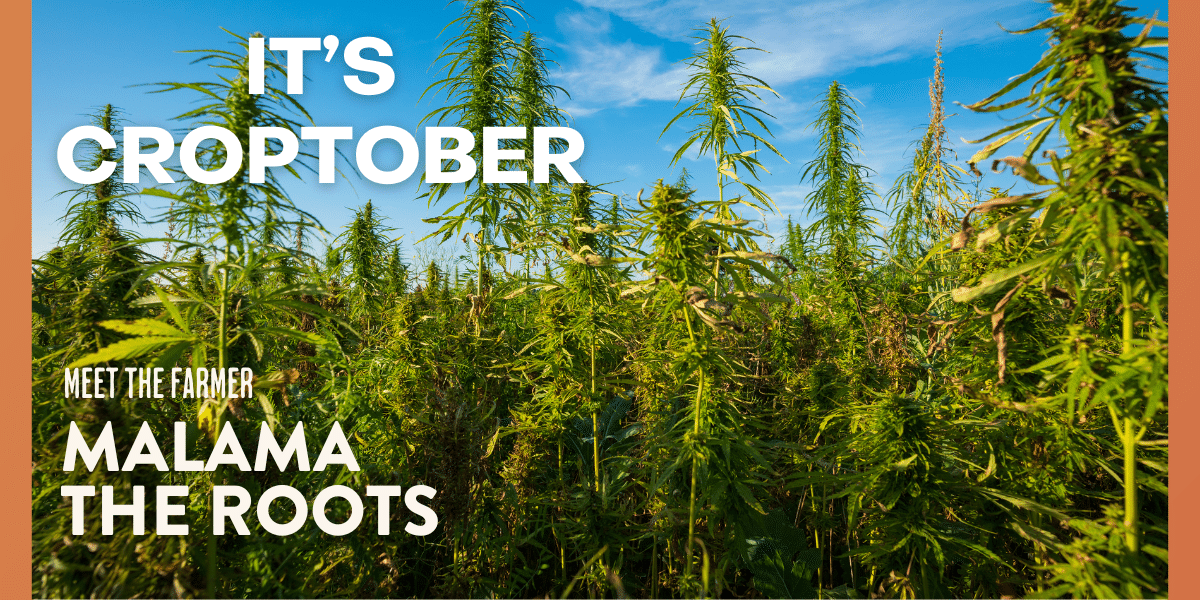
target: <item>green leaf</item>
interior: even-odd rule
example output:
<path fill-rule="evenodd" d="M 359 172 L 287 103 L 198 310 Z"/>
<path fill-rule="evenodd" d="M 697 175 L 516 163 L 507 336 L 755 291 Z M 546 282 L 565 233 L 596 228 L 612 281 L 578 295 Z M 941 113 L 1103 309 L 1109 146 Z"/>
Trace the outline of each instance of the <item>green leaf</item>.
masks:
<path fill-rule="evenodd" d="M 119 341 L 109 345 L 92 354 L 82 357 L 67 366 L 72 368 L 106 362 L 129 359 L 140 357 L 159 349 L 181 342 L 191 341 L 190 337 L 147 336 Z"/>
<path fill-rule="evenodd" d="M 1046 265 L 1059 258 L 1054 254 L 1048 254 L 1014 267 L 993 271 L 983 276 L 979 284 L 974 287 L 960 287 L 954 290 L 951 295 L 955 302 L 968 302 L 982 296 L 1002 289 L 1009 280 Z"/>
<path fill-rule="evenodd" d="M 975 153 L 967 162 L 972 165 L 980 163 L 988 158 L 1005 145 L 1041 124 L 1053 121 L 1057 117 L 1042 117 L 1044 118 L 1033 119 L 1014 125 L 1003 128 L 1001 132 L 1006 131 L 1010 132 L 990 143 L 982 149 Z M 978 143 L 985 140 L 977 140 L 967 143 Z"/>
<path fill-rule="evenodd" d="M 98 325 L 126 334 L 144 336 L 166 336 L 182 338 L 189 338 L 188 334 L 162 321 L 151 319 L 140 319 L 129 321 L 114 320 L 102 321 Z"/>

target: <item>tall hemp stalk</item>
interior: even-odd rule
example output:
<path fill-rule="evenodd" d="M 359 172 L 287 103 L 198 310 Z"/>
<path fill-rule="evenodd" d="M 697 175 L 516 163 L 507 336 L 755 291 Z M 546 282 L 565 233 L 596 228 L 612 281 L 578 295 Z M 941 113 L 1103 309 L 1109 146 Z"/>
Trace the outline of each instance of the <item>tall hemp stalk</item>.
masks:
<path fill-rule="evenodd" d="M 554 63 L 546 58 L 544 49 L 540 46 L 536 34 L 528 30 L 522 37 L 517 53 L 514 67 L 515 115 L 514 125 L 525 127 L 525 138 L 516 145 L 525 152 L 524 170 L 533 174 L 533 149 L 534 127 L 560 126 L 565 123 L 565 113 L 554 104 L 555 96 L 560 93 L 570 97 L 566 90 L 549 82 L 547 65 Z M 562 195 L 555 189 L 568 184 L 556 168 L 550 170 L 550 183 L 532 184 L 530 191 L 533 208 L 529 224 L 538 234 L 531 233 L 523 245 L 526 265 L 526 277 L 530 276 L 530 262 L 539 256 L 538 247 L 554 241 L 553 237 L 548 235 L 557 213 L 564 207 L 560 206 Z M 553 137 L 550 141 L 551 151 L 558 152 L 564 150 L 565 143 L 560 139 Z"/>
<path fill-rule="evenodd" d="M 631 247 L 637 248 L 652 240 L 652 252 L 644 259 L 649 280 L 634 282 L 621 294 L 649 293 L 643 308 L 655 320 L 653 344 L 661 344 L 670 352 L 668 409 L 676 414 L 668 425 L 673 439 L 665 441 L 671 461 L 658 477 L 656 487 L 668 485 L 676 471 L 687 467 L 687 534 L 682 588 L 692 593 L 709 593 L 711 572 L 708 547 L 704 550 L 700 583 L 692 579 L 697 520 L 705 502 L 713 506 L 706 514 L 713 529 L 717 520 L 731 524 L 765 512 L 754 498 L 753 488 L 762 485 L 752 467 L 765 463 L 726 387 L 742 369 L 727 352 L 717 336 L 741 329 L 731 318 L 738 304 L 783 300 L 770 294 L 752 291 L 751 272 L 779 284 L 777 277 L 760 261 L 777 258 L 767 253 L 738 251 L 731 241 L 762 234 L 745 226 L 745 221 L 732 222 L 719 216 L 731 201 L 696 201 L 688 194 L 658 181 L 647 204 L 639 192 L 638 237 Z M 720 264 L 732 280 L 729 292 L 711 296 L 706 288 Z"/>
<path fill-rule="evenodd" d="M 447 209 L 443 215 L 425 221 L 442 225 L 426 238 L 441 235 L 443 242 L 459 234 L 468 221 L 477 221 L 479 229 L 475 236 L 477 267 L 473 312 L 480 321 L 484 305 L 484 284 L 487 255 L 497 251 L 494 241 L 497 228 L 509 245 L 524 239 L 529 192 L 527 184 L 507 184 L 508 194 L 501 193 L 500 184 L 485 184 L 483 180 L 483 128 L 508 126 L 517 120 L 515 104 L 508 100 L 519 93 L 514 81 L 512 67 L 518 60 L 519 47 L 509 36 L 513 15 L 526 16 L 518 3 L 501 0 L 458 0 L 465 4 L 464 14 L 447 26 L 462 25 L 462 33 L 448 43 L 436 60 L 444 63 L 445 77 L 430 85 L 425 91 L 445 94 L 453 104 L 435 109 L 422 119 L 421 124 L 432 121 L 440 125 L 448 119 L 470 132 L 475 140 L 470 154 L 477 166 L 476 176 L 464 184 L 464 199 Z M 426 195 L 431 204 L 441 199 L 451 188 L 451 184 L 431 184 Z"/>
<path fill-rule="evenodd" d="M 92 282 L 83 293 L 100 293 L 123 304 L 140 280 L 137 270 L 145 255 L 133 240 L 137 237 L 123 227 L 124 223 L 140 223 L 143 219 L 140 209 L 131 199 L 138 192 L 138 186 L 123 182 L 115 175 L 104 180 L 62 192 L 70 195 L 66 212 L 60 220 L 64 223 L 60 237 L 61 251 L 74 259 L 82 259 L 75 267 L 84 267 L 90 271 L 84 279 Z M 93 114 L 93 125 L 109 133 L 121 144 L 121 111 L 108 103 Z M 115 162 L 119 173 L 122 161 L 115 148 L 102 148 L 94 139 L 82 142 L 87 154 L 85 160 L 93 171 L 105 162 Z M 92 349 L 99 349 L 102 336 L 98 330 L 94 336 L 97 343 Z M 102 315 L 96 314 L 91 321 L 102 320 Z"/>
<path fill-rule="evenodd" d="M 747 51 L 763 51 L 758 48 L 734 45 L 745 37 L 730 34 L 714 17 L 705 27 L 696 29 L 699 35 L 693 36 L 700 48 L 686 61 L 691 74 L 681 93 L 679 103 L 686 99 L 694 101 L 668 122 L 660 137 L 682 118 L 695 122 L 690 134 L 673 156 L 670 165 L 674 166 L 692 146 L 698 144 L 699 154 L 711 154 L 715 166 L 717 182 L 718 217 L 732 221 L 740 219 L 732 208 L 738 203 L 745 204 L 761 212 L 776 212 L 772 199 L 756 185 L 759 170 L 767 171 L 755 155 L 760 151 L 759 144 L 778 156 L 784 158 L 768 140 L 772 133 L 761 117 L 772 118 L 770 114 L 748 102 L 763 101 L 757 90 L 779 96 L 765 81 L 743 72 L 744 63 L 738 54 Z M 725 203 L 726 187 L 736 181 L 750 195 L 750 199 L 739 198 L 739 202 Z M 735 242 L 738 250 L 758 250 L 750 237 L 738 237 Z M 758 133 L 747 127 L 747 121 L 752 122 L 762 133 Z M 755 147 L 742 149 L 748 143 Z"/>
<path fill-rule="evenodd" d="M 478 167 L 475 177 L 463 183 L 464 199 L 451 206 L 440 216 L 424 220 L 441 225 L 423 240 L 440 235 L 442 243 L 460 234 L 469 221 L 477 222 L 478 230 L 474 236 L 476 251 L 475 293 L 469 295 L 477 352 L 483 352 L 483 323 L 487 309 L 489 284 L 488 259 L 501 251 L 495 243 L 497 231 L 511 248 L 526 238 L 528 186 L 523 184 L 485 184 L 483 180 L 483 133 L 485 128 L 510 126 L 516 119 L 515 103 L 510 101 L 516 94 L 512 68 L 517 60 L 518 47 L 510 35 L 513 16 L 527 16 L 518 3 L 501 0 L 461 0 L 464 11 L 446 27 L 461 27 L 461 32 L 448 42 L 436 59 L 446 76 L 427 87 L 422 96 L 431 93 L 444 95 L 451 104 L 434 109 L 421 120 L 421 124 L 449 122 L 468 131 L 474 140 L 469 155 Z M 479 548 L 470 542 L 471 528 L 463 521 L 453 532 L 452 553 L 456 564 L 470 565 Z M 477 475 L 473 463 L 454 465 L 454 472 L 465 479 L 463 495 L 473 499 L 476 494 L 472 489 Z M 477 416 L 486 402 L 489 383 L 485 376 L 473 381 L 477 403 L 467 414 Z M 432 206 L 451 190 L 452 184 L 430 184 L 425 196 Z M 474 510 L 471 501 L 462 503 L 464 510 Z M 447 147 L 456 143 L 447 139 Z"/>
<path fill-rule="evenodd" d="M 358 316 L 359 330 L 365 343 L 370 337 L 372 324 L 377 324 L 381 321 L 375 316 L 379 309 L 385 287 L 389 282 L 386 278 L 389 269 L 397 269 L 399 257 L 395 259 L 395 266 L 389 266 L 388 250 L 391 242 L 385 235 L 393 229 L 383 225 L 383 220 L 369 200 L 361 209 L 356 210 L 354 218 L 338 238 L 342 255 L 350 267 L 349 280 L 345 283 L 353 287 L 350 291 L 352 302 L 351 316 Z"/>
<path fill-rule="evenodd" d="M 930 253 L 937 243 L 952 234 L 958 218 L 972 201 L 972 193 L 964 189 L 965 170 L 953 162 L 956 152 L 947 144 L 942 51 L 942 37 L 940 33 L 935 52 L 934 75 L 929 82 L 930 114 L 925 133 L 916 145 L 909 168 L 897 178 L 884 200 L 893 217 L 893 224 L 888 232 L 887 247 L 891 284 L 884 290 L 892 304 L 905 313 L 921 309 L 933 320 L 946 321 L 953 310 L 949 292 L 956 286 L 962 266 L 958 256 L 941 252 Z M 937 334 L 931 332 L 925 346 L 924 360 L 910 352 L 913 362 L 929 364 L 929 359 L 938 343 Z"/>
<path fill-rule="evenodd" d="M 857 316 L 849 318 L 850 322 L 858 321 L 864 333 L 867 326 L 862 308 L 864 298 L 861 277 L 872 257 L 869 241 L 874 223 L 870 216 L 872 188 L 867 179 L 868 168 L 854 161 L 854 154 L 858 153 L 858 119 L 851 103 L 854 99 L 842 85 L 834 80 L 820 103 L 820 115 L 810 126 L 817 132 L 817 157 L 805 165 L 801 180 L 811 183 L 813 189 L 806 198 L 808 215 L 819 214 L 820 218 L 810 226 L 823 249 L 824 267 L 829 273 L 828 285 L 833 289 L 832 300 L 846 304 L 844 313 Z M 846 345 L 850 358 L 854 359 L 860 346 L 866 342 L 858 334 L 853 343 Z"/>
<path fill-rule="evenodd" d="M 1064 409 L 1069 423 L 1100 407 L 1106 410 L 1120 442 L 1124 521 L 1110 533 L 1123 537 L 1123 549 L 1106 565 L 1131 572 L 1143 568 L 1148 556 L 1166 562 L 1160 547 L 1143 545 L 1138 496 L 1167 489 L 1153 472 L 1163 470 L 1152 461 L 1139 469 L 1139 448 L 1166 446 L 1168 240 L 1167 235 L 1168 113 L 1166 83 L 1152 74 L 1167 58 L 1151 49 L 1166 46 L 1167 38 L 1151 36 L 1154 27 L 1167 24 L 1152 18 L 1130 16 L 1132 9 L 1113 0 L 1053 1 L 1054 15 L 1021 33 L 1046 31 L 1052 44 L 1035 66 L 993 95 L 966 108 L 981 112 L 998 112 L 1024 105 L 1029 110 L 1022 119 L 980 140 L 991 142 L 968 161 L 973 165 L 987 159 L 1005 145 L 1023 135 L 1030 136 L 1022 154 L 992 161 L 993 171 L 1006 166 L 1036 188 L 1032 193 L 990 200 L 968 211 L 954 245 L 962 248 L 975 233 L 969 216 L 1005 206 L 1016 213 L 976 235 L 976 247 L 984 247 L 1029 221 L 1041 244 L 1031 260 L 983 275 L 977 284 L 954 290 L 958 302 L 991 301 L 1006 291 L 990 311 L 994 328 L 1003 333 L 1005 306 L 1038 289 L 1064 302 L 1071 315 L 1057 347 L 1047 349 L 1044 360 L 1026 370 L 1044 377 L 1049 394 L 1033 400 L 1036 405 Z M 1048 593 L 1139 596 L 1159 590 L 1139 588 L 1130 577 L 1117 577 L 1120 586 L 1108 587 L 1099 576 L 1086 582 L 1066 580 Z M 1108 296 L 1120 316 L 1118 344 L 1106 343 L 1104 327 L 1082 310 L 1088 299 Z M 1006 102 L 1000 99 L 1027 82 L 1032 82 L 1028 95 Z M 1053 132 L 1060 135 L 1066 147 L 1050 147 Z"/>
<path fill-rule="evenodd" d="M 578 395 L 586 400 L 579 407 L 590 415 L 591 435 L 591 471 L 595 495 L 602 503 L 610 497 L 601 473 L 601 450 L 607 437 L 600 427 L 599 414 L 605 396 L 613 390 L 609 382 L 620 363 L 612 349 L 616 340 L 602 340 L 601 336 L 612 338 L 613 307 L 616 303 L 614 260 L 606 256 L 607 241 L 601 235 L 611 235 L 611 228 L 597 223 L 593 213 L 593 197 L 599 189 L 587 183 L 572 184 L 569 200 L 571 218 L 566 236 L 569 261 L 563 267 L 563 281 L 569 317 L 568 336 L 574 339 L 577 359 L 587 358 L 587 364 L 578 364 L 572 371 L 578 378 Z M 608 568 L 602 555 L 597 561 L 601 569 Z"/>
<path fill-rule="evenodd" d="M 70 193 L 69 202 L 66 213 L 61 219 L 64 223 L 59 242 L 78 243 L 98 236 L 107 228 L 116 225 L 119 220 L 140 222 L 142 218 L 140 210 L 129 198 L 137 190 L 137 186 L 122 181 L 114 176 L 99 182 L 85 185 L 63 193 Z M 121 142 L 121 111 L 110 104 L 106 104 L 92 115 L 92 124 L 113 136 L 119 146 Z M 118 164 L 115 173 L 121 172 L 121 159 L 116 148 L 101 148 L 95 140 L 87 139 L 80 143 L 89 154 L 87 167 L 93 171 L 106 161 Z"/>
<path fill-rule="evenodd" d="M 709 292 L 686 292 L 694 302 L 710 302 L 724 307 L 721 271 L 734 273 L 754 260 L 775 257 L 757 252 L 756 231 L 741 229 L 746 224 L 733 209 L 736 204 L 744 204 L 762 213 L 776 211 L 772 199 L 756 185 L 759 170 L 767 171 L 756 156 L 761 145 L 783 159 L 768 139 L 772 133 L 762 117 L 772 116 L 749 102 L 762 100 L 759 90 L 779 96 L 765 81 L 743 72 L 744 63 L 739 54 L 745 51 L 763 51 L 757 48 L 735 45 L 745 37 L 732 34 L 714 17 L 692 37 L 700 48 L 686 61 L 691 74 L 681 93 L 679 101 L 689 99 L 693 101 L 664 126 L 663 135 L 678 121 L 685 118 L 695 123 L 688 137 L 673 156 L 670 165 L 674 166 L 692 146 L 698 144 L 699 154 L 712 154 L 716 171 L 717 200 L 700 209 L 711 208 L 714 226 L 708 243 L 718 247 L 718 257 L 712 261 Z M 659 185 L 652 196 L 652 218 L 673 232 L 683 224 L 665 225 L 682 218 L 699 205 L 688 206 L 687 194 L 677 200 L 680 190 Z M 692 451 L 686 576 L 690 576 L 697 496 L 697 474 L 703 455 L 698 451 Z M 693 444 L 698 443 L 705 412 L 705 370 L 700 367 L 693 406 Z M 689 333 L 688 350 L 707 360 L 709 351 L 706 334 L 693 332 L 690 312 L 685 311 Z M 726 198 L 726 190 L 732 181 L 740 184 L 750 197 Z M 688 287 L 703 284 L 700 280 L 674 273 L 666 277 L 678 285 L 688 282 Z M 736 289 L 745 290 L 745 284 L 734 275 Z M 655 252 L 671 252 L 666 245 Z M 751 129 L 748 122 L 757 127 L 761 134 Z M 713 326 L 716 322 L 710 315 L 707 320 Z M 670 239 L 666 244 L 678 243 L 679 239 Z"/>
<path fill-rule="evenodd" d="M 929 124 L 912 157 L 912 164 L 896 181 L 886 198 L 888 204 L 895 212 L 894 224 L 890 232 L 889 248 L 894 259 L 906 264 L 921 257 L 934 243 L 953 232 L 958 215 L 965 212 L 968 195 L 962 188 L 962 178 L 967 172 L 952 162 L 954 151 L 947 145 L 944 103 L 944 81 L 942 51 L 942 37 L 939 33 L 936 51 L 934 77 L 929 81 L 930 111 Z"/>
<path fill-rule="evenodd" d="M 597 299 L 606 300 L 605 304 L 611 304 L 610 286 L 599 277 L 596 267 L 608 266 L 612 263 L 598 251 L 596 223 L 592 213 L 592 197 L 594 189 L 588 184 L 573 184 L 570 197 L 571 221 L 564 237 L 566 249 L 570 259 L 563 267 L 563 288 L 569 304 L 565 307 L 570 317 L 569 336 L 577 339 L 574 355 L 587 357 L 589 364 L 575 371 L 585 371 L 579 378 L 580 396 L 587 399 L 582 404 L 586 413 L 590 413 L 592 432 L 592 461 L 593 487 L 596 492 L 600 492 L 599 446 L 597 414 L 598 407 L 596 361 L 598 331 L 601 325 L 597 318 Z"/>

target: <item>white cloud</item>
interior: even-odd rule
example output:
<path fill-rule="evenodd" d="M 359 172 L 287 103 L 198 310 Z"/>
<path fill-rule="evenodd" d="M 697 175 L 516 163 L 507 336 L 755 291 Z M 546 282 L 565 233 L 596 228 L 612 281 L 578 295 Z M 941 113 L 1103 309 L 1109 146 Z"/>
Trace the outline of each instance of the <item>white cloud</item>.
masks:
<path fill-rule="evenodd" d="M 555 20 L 558 27 L 570 41 L 569 45 L 560 45 L 559 50 L 565 50 L 566 58 L 556 75 L 557 83 L 570 91 L 574 99 L 563 104 L 576 117 L 587 116 L 605 107 L 622 107 L 635 105 L 644 100 L 675 101 L 686 75 L 683 66 L 666 64 L 660 47 L 638 44 L 631 41 L 616 42 L 610 39 L 611 21 L 608 12 L 597 10 L 561 12 Z"/>
<path fill-rule="evenodd" d="M 612 39 L 612 14 L 668 41 L 691 43 L 695 27 L 702 26 L 711 18 L 727 18 L 723 23 L 731 33 L 748 37 L 754 46 L 769 52 L 744 52 L 745 71 L 761 78 L 781 92 L 792 83 L 828 76 L 847 69 L 885 64 L 921 53 L 930 53 L 939 32 L 944 31 L 946 49 L 1004 36 L 996 21 L 1012 26 L 1030 22 L 1029 4 L 1022 0 L 965 1 L 925 0 L 898 2 L 891 0 L 822 0 L 786 5 L 748 0 L 661 0 L 649 3 L 632 0 L 577 0 L 586 9 L 561 13 L 556 22 L 568 40 L 560 83 L 592 107 L 631 106 L 647 100 L 676 100 L 686 76 L 686 66 L 664 61 L 660 47 Z M 767 103 L 782 123 L 795 108 L 773 97 Z M 804 135 L 782 131 L 782 136 L 796 138 Z"/>
<path fill-rule="evenodd" d="M 681 158 L 689 161 L 696 162 L 704 161 L 709 164 L 713 159 L 709 156 L 705 156 L 700 153 L 700 145 L 698 142 L 692 144 L 683 154 Z M 668 143 L 660 145 L 660 149 L 668 153 L 673 157 L 683 143 Z"/>
<path fill-rule="evenodd" d="M 591 115 L 603 109 L 597 106 L 588 106 L 569 100 L 560 103 L 559 108 L 566 112 L 572 118 L 583 118 Z"/>
<path fill-rule="evenodd" d="M 556 24 L 560 31 L 577 36 L 595 36 L 607 34 L 611 31 L 611 20 L 607 11 L 595 10 L 587 10 L 583 11 L 565 11 L 556 15 Z"/>

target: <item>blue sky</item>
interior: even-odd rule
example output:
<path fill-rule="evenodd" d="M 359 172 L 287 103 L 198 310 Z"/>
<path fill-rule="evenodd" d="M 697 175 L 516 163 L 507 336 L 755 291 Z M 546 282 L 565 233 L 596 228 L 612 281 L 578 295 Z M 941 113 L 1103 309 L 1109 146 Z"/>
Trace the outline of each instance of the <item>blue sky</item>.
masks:
<path fill-rule="evenodd" d="M 929 115 L 928 87 L 939 30 L 943 32 L 949 138 L 963 161 L 975 150 L 961 139 L 976 139 L 1004 125 L 1001 115 L 976 115 L 950 102 L 977 102 L 1032 66 L 1046 48 L 1044 34 L 1015 35 L 1002 31 L 1030 26 L 1050 14 L 1047 4 L 1025 0 L 828 0 L 781 2 L 734 0 L 580 0 L 521 3 L 531 18 L 517 19 L 516 29 L 536 31 L 550 51 L 552 80 L 572 95 L 558 99 L 587 143 L 585 155 L 575 166 L 589 182 L 613 182 L 609 191 L 632 194 L 659 179 L 676 180 L 679 170 L 668 163 L 689 129 L 681 124 L 659 137 L 674 113 L 687 68 L 680 62 L 694 52 L 693 30 L 714 16 L 767 52 L 745 54 L 746 72 L 767 81 L 780 95 L 765 100 L 777 146 L 790 163 L 768 155 L 761 184 L 781 209 L 765 225 L 778 234 L 788 214 L 805 223 L 801 168 L 813 155 L 813 103 L 833 79 L 843 83 L 860 101 L 862 163 L 874 170 L 873 183 L 884 193 L 903 169 Z M 176 2 L 37 2 L 33 8 L 32 254 L 36 257 L 55 246 L 67 198 L 57 193 L 76 186 L 58 171 L 54 154 L 59 140 L 70 128 L 89 123 L 86 114 L 109 102 L 122 109 L 129 125 L 157 126 L 179 131 L 185 125 L 170 118 L 189 109 L 196 97 L 185 93 L 149 94 L 140 84 L 168 81 L 207 81 L 215 76 L 181 49 L 235 48 L 222 27 L 242 35 L 260 31 L 268 37 L 338 37 L 342 44 L 362 35 L 382 38 L 392 46 L 396 85 L 375 98 L 355 95 L 341 84 L 346 65 L 310 56 L 305 62 L 305 93 L 297 97 L 320 126 L 353 126 L 356 138 L 372 126 L 395 125 L 416 132 L 417 121 L 444 102 L 443 96 L 419 96 L 440 72 L 433 60 L 454 32 L 441 30 L 461 13 L 461 4 L 438 2 L 208 2 L 194 6 Z M 416 177 L 388 187 L 357 178 L 320 185 L 313 174 L 286 184 L 297 206 L 314 214 L 335 236 L 357 208 L 371 198 L 405 242 L 406 255 L 439 253 L 432 249 L 415 250 L 410 244 L 433 229 L 420 219 L 441 214 L 445 206 L 429 207 L 417 197 Z M 716 188 L 711 157 L 689 156 L 683 159 L 702 195 Z M 1139 13 L 1168 19 L 1166 1 L 1132 0 Z M 156 198 L 141 199 L 147 217 L 163 208 Z M 1008 185 L 1012 178 L 988 173 L 983 185 Z M 142 229 L 146 235 L 162 236 L 161 225 Z"/>

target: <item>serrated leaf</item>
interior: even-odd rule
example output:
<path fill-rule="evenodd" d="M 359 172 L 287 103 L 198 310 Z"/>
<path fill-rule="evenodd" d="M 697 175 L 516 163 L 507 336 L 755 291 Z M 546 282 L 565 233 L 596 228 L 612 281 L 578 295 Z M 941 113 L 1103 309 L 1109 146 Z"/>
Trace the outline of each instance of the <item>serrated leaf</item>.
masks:
<path fill-rule="evenodd" d="M 158 336 L 187 337 L 186 333 L 165 322 L 153 319 L 139 319 L 135 320 L 109 320 L 100 322 L 99 325 L 112 330 L 131 335 L 146 336 Z"/>
<path fill-rule="evenodd" d="M 72 368 L 106 362 L 136 358 L 173 344 L 191 341 L 191 337 L 146 336 L 132 339 L 122 340 L 109 345 L 92 354 L 83 357 L 67 366 Z"/>

